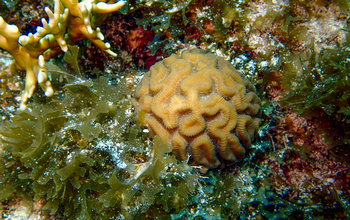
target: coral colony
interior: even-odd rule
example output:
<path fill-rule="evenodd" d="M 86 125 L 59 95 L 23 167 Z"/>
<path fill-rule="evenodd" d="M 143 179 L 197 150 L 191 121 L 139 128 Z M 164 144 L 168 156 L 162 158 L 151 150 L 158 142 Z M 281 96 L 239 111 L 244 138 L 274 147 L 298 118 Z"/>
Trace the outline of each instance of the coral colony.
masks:
<path fill-rule="evenodd" d="M 67 42 L 72 43 L 86 38 L 90 40 L 101 49 L 115 56 L 116 54 L 109 49 L 109 44 L 103 42 L 104 37 L 99 28 L 91 29 L 96 25 L 102 14 L 109 13 L 119 10 L 126 2 L 121 1 L 114 4 L 107 4 L 103 2 L 96 3 L 87 0 L 82 2 L 74 1 L 64 1 L 55 0 L 54 13 L 46 6 L 45 10 L 49 18 L 48 21 L 41 19 L 43 27 L 38 27 L 35 34 L 21 35 L 17 27 L 6 23 L 2 17 L 0 19 L 0 47 L 8 51 L 14 58 L 14 67 L 26 71 L 26 85 L 21 98 L 21 108 L 24 109 L 28 98 L 32 96 L 37 83 L 45 90 L 45 96 L 53 96 L 53 89 L 46 73 L 45 65 L 44 61 L 49 59 L 61 51 L 68 52 Z"/>
<path fill-rule="evenodd" d="M 220 163 L 218 157 L 231 162 L 236 162 L 242 159 L 245 153 L 245 149 L 248 149 L 260 124 L 260 118 L 261 111 L 260 100 L 256 95 L 254 86 L 228 62 L 219 57 L 199 51 L 194 49 L 190 51 L 184 51 L 179 59 L 175 54 L 169 57 L 151 67 L 150 72 L 143 77 L 140 86 L 136 88 L 134 104 L 137 111 L 141 111 L 144 116 L 142 123 L 149 126 L 152 132 L 157 135 L 166 143 L 171 143 L 173 152 L 179 160 L 188 161 L 188 151 L 193 159 L 192 165 L 202 166 L 201 172 L 205 172 L 209 169 L 218 167 Z"/>
<path fill-rule="evenodd" d="M 2 219 L 303 219 L 350 219 L 350 78 L 350 30 L 348 23 L 350 4 L 345 0 L 289 0 L 252 1 L 248 0 L 169 0 L 112 1 L 102 0 L 56 0 L 22 1 L 0 1 L 0 92 L 0 214 Z"/>

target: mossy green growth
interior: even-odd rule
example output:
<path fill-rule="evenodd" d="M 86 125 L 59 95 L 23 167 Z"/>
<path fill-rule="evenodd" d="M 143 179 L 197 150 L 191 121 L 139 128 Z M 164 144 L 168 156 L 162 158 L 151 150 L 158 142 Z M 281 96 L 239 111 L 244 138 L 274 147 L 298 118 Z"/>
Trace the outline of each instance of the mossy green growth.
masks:
<path fill-rule="evenodd" d="M 283 84 L 288 91 L 281 102 L 284 106 L 288 106 L 299 113 L 315 118 L 319 123 L 320 127 L 327 131 L 331 131 L 328 136 L 332 138 L 328 141 L 335 141 L 335 144 L 344 143 L 349 143 L 350 139 L 350 77 L 349 79 L 350 65 L 349 61 L 350 53 L 350 47 L 344 47 L 336 49 L 324 49 L 318 54 L 313 52 L 304 57 L 299 56 L 299 65 L 301 71 L 294 71 L 297 67 L 291 68 L 289 72 L 284 75 L 284 80 Z M 339 130 L 338 137 L 335 137 L 332 133 L 336 134 Z"/>
<path fill-rule="evenodd" d="M 158 0 L 140 1 L 135 4 L 134 11 L 139 10 L 142 15 L 141 18 L 135 18 L 137 24 L 144 27 L 144 29 L 151 28 L 156 33 L 152 43 L 149 47 L 153 56 L 159 49 L 165 49 L 172 50 L 174 39 L 178 38 L 180 39 L 184 38 L 185 44 L 188 41 L 194 40 L 218 42 L 223 44 L 229 35 L 232 35 L 232 30 L 240 33 L 235 35 L 243 42 L 245 42 L 243 34 L 245 28 L 248 22 L 249 9 L 245 7 L 249 2 L 249 0 L 240 1 L 234 0 L 235 1 L 215 0 L 210 3 L 208 2 L 188 0 L 184 1 L 176 0 L 168 1 Z M 208 35 L 204 36 L 206 32 L 203 28 L 203 25 L 208 22 L 212 22 L 215 27 L 213 36 Z M 200 13 L 193 13 L 196 9 Z M 202 40 L 198 38 L 203 38 Z"/>
<path fill-rule="evenodd" d="M 224 171 L 216 170 L 201 176 L 197 170 L 184 162 L 179 162 L 171 152 L 171 146 L 161 142 L 159 137 L 151 138 L 132 113 L 130 102 L 132 90 L 126 87 L 126 80 L 122 77 L 116 81 L 108 81 L 104 76 L 96 80 L 80 81 L 65 86 L 61 98 L 56 97 L 45 104 L 34 102 L 27 104 L 32 110 L 15 112 L 9 120 L 0 122 L 0 186 L 0 200 L 5 201 L 19 196 L 26 201 L 26 206 L 31 208 L 34 201 L 43 200 L 42 210 L 49 210 L 51 214 L 63 215 L 63 219 L 143 219 L 147 218 L 160 219 L 221 219 L 250 218 L 255 213 L 245 213 L 246 207 L 254 207 L 263 216 L 270 219 L 277 215 L 282 218 L 294 218 L 293 212 L 303 208 L 279 198 L 267 184 L 269 172 L 265 169 L 258 169 L 249 156 L 234 169 Z"/>
<path fill-rule="evenodd" d="M 137 2 L 133 10 L 140 10 L 143 16 L 140 18 L 135 18 L 137 25 L 143 26 L 144 29 L 151 28 L 155 32 L 155 36 L 153 42 L 149 47 L 151 50 L 152 57 L 160 49 L 164 47 L 167 38 L 165 32 L 165 31 L 172 37 L 178 37 L 184 33 L 184 28 L 189 22 L 185 14 L 188 10 L 188 6 L 191 4 L 192 0 L 180 1 L 182 0 L 173 0 L 169 1 L 159 0 L 147 0 L 145 1 L 141 0 Z"/>
<path fill-rule="evenodd" d="M 108 114 L 113 115 L 122 114 L 129 106 L 125 104 L 124 95 L 129 93 L 125 85 L 125 80 L 120 82 L 121 88 L 117 87 L 114 93 L 108 93 L 108 97 L 96 97 L 101 90 L 109 88 L 105 78 L 101 77 L 97 83 L 89 81 L 67 86 L 62 100 L 53 100 L 46 104 L 34 103 L 29 104 L 31 111 L 18 111 L 12 115 L 11 119 L 2 123 L 0 127 L 2 164 L 0 168 L 1 177 L 0 182 L 4 187 L 0 194 L 1 200 L 7 198 L 11 195 L 20 197 L 22 192 L 32 197 L 34 201 L 44 198 L 46 202 L 42 208 L 50 210 L 52 214 L 57 212 L 61 204 L 65 204 L 65 208 L 61 210 L 65 216 L 84 219 L 89 219 L 91 210 L 102 211 L 102 206 L 96 199 L 94 193 L 100 193 L 108 189 L 107 178 L 102 169 L 97 169 L 108 163 L 108 159 L 102 153 L 96 154 L 91 148 L 92 140 L 96 140 L 98 136 L 102 134 L 103 116 Z M 120 106 L 119 112 L 107 107 L 107 103 Z M 93 93 L 93 88 L 99 92 Z M 120 128 L 119 133 L 125 132 Z"/>
<path fill-rule="evenodd" d="M 212 15 L 214 19 L 215 29 L 214 28 L 215 33 L 214 34 L 217 40 L 217 41 L 221 42 L 227 38 L 229 34 L 229 30 L 232 30 L 240 34 L 235 34 L 238 38 L 243 38 L 239 40 L 245 42 L 242 35 L 241 34 L 246 26 L 249 20 L 248 16 L 249 16 L 250 11 L 244 6 L 250 2 L 246 0 L 240 1 L 235 1 L 215 0 L 212 5 Z"/>
<path fill-rule="evenodd" d="M 186 7 L 190 4 L 192 0 L 182 1 L 177 0 L 167 1 L 160 1 L 157 0 L 153 1 L 140 1 L 137 7 L 143 9 L 142 12 L 144 14 L 150 13 L 152 16 L 142 16 L 146 18 L 136 19 L 137 24 L 142 26 L 146 29 L 151 23 L 153 25 L 152 29 L 157 33 L 157 32 L 166 30 L 170 28 L 170 31 L 173 30 L 175 23 L 171 24 L 171 21 L 174 15 L 179 14 L 182 20 L 183 25 L 187 25 L 188 21 L 185 14 Z"/>
<path fill-rule="evenodd" d="M 253 164 L 252 170 L 246 158 L 247 167 L 240 168 L 240 175 L 229 173 L 220 175 L 221 171 L 210 172 L 205 176 L 200 176 L 198 171 L 184 162 L 179 162 L 171 152 L 171 146 L 161 142 L 159 137 L 151 138 L 132 113 L 130 102 L 132 90 L 126 87 L 126 80 L 122 77 L 116 81 L 108 81 L 104 76 L 96 80 L 80 81 L 66 85 L 60 97 L 56 97 L 45 104 L 38 102 L 29 103 L 30 111 L 16 111 L 9 120 L 0 122 L 0 175 L 0 201 L 10 200 L 19 196 L 27 201 L 26 206 L 31 209 L 34 201 L 43 201 L 41 209 L 49 210 L 51 214 L 60 214 L 66 219 L 143 219 L 148 216 L 157 219 L 226 219 L 236 217 L 251 203 L 261 203 L 261 213 L 265 210 L 272 191 L 266 187 L 255 187 L 253 178 L 259 172 Z M 261 179 L 267 176 L 259 174 Z"/>
<path fill-rule="evenodd" d="M 30 210 L 33 201 L 44 200 L 42 210 L 49 210 L 51 214 L 61 213 L 69 219 L 108 219 L 112 218 L 131 219 L 148 211 L 151 206 L 161 206 L 165 217 L 167 212 L 189 204 L 187 197 L 190 192 L 194 190 L 194 183 L 200 175 L 186 164 L 178 162 L 174 156 L 170 154 L 171 146 L 162 143 L 158 137 L 152 139 L 140 124 L 132 112 L 130 101 L 132 92 L 127 86 L 125 78 L 121 77 L 116 81 L 108 81 L 104 76 L 96 80 L 77 81 L 63 87 L 62 95 L 44 103 L 35 101 L 28 104 L 29 110 L 14 112 L 9 120 L 2 121 L 0 125 L 0 186 L 0 201 L 26 196 Z"/>

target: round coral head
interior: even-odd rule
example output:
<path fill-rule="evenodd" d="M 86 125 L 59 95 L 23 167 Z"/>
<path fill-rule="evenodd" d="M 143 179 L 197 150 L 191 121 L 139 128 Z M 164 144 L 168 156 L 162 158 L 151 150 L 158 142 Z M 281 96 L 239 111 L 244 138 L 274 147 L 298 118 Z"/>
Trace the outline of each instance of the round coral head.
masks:
<path fill-rule="evenodd" d="M 201 172 L 205 172 L 209 169 L 217 168 L 223 162 L 235 163 L 243 158 L 252 141 L 260 123 L 261 107 L 260 100 L 253 85 L 244 75 L 239 72 L 227 61 L 220 57 L 197 49 L 184 51 L 180 56 L 173 55 L 153 65 L 150 70 L 143 78 L 136 90 L 134 98 L 132 102 L 137 112 L 143 111 L 145 116 L 142 122 L 149 127 L 154 135 L 159 135 L 163 141 L 172 145 L 172 151 L 178 159 L 184 161 L 190 159 L 192 165 L 203 167 Z"/>

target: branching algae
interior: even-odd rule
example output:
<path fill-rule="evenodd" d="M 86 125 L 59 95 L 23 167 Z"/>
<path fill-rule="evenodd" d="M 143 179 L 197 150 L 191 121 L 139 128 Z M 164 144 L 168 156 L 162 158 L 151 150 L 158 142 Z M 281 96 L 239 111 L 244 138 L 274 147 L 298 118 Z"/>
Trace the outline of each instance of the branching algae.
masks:
<path fill-rule="evenodd" d="M 198 218 L 211 219 L 244 218 L 253 214 L 243 212 L 249 204 L 255 207 L 265 216 L 293 216 L 293 211 L 301 209 L 277 197 L 269 186 L 256 186 L 257 182 L 266 182 L 268 173 L 256 169 L 250 158 L 245 159 L 246 168 L 238 168 L 239 175 L 222 171 L 209 172 L 206 176 L 201 177 L 196 169 L 183 162 L 179 162 L 171 152 L 171 147 L 161 142 L 160 138 L 156 137 L 152 140 L 145 129 L 141 127 L 131 110 L 130 100 L 132 92 L 125 76 L 115 81 L 101 77 L 96 80 L 78 81 L 63 86 L 63 92 L 51 100 L 44 96 L 44 101 L 37 97 L 33 97 L 34 101 L 28 104 L 31 111 L 19 111 L 12 114 L 9 121 L 2 121 L 0 125 L 1 160 L 0 165 L 0 201 L 7 201 L 20 196 L 30 211 L 36 201 L 44 201 L 41 208 L 65 219 L 140 219 L 145 217 L 163 219 L 194 219 Z M 51 67 L 51 75 L 57 71 L 61 77 L 63 71 L 55 67 Z M 272 205 L 277 209 L 270 211 L 266 208 Z M 53 76 L 52 83 L 57 86 L 57 81 Z"/>
<path fill-rule="evenodd" d="M 172 149 L 163 143 L 156 137 L 153 144 L 131 113 L 129 101 L 131 91 L 126 85 L 126 80 L 122 78 L 113 89 L 107 84 L 107 80 L 101 76 L 96 82 L 88 81 L 66 85 L 62 100 L 53 100 L 44 105 L 39 103 L 30 103 L 31 111 L 19 111 L 13 114 L 10 121 L 2 122 L 0 129 L 1 145 L 0 184 L 3 186 L 0 191 L 0 201 L 15 195 L 22 197 L 30 203 L 44 198 L 46 202 L 41 209 L 50 210 L 51 214 L 61 212 L 70 219 L 107 218 L 112 217 L 132 219 L 134 215 L 146 212 L 152 204 L 158 203 L 168 210 L 189 204 L 186 201 L 187 193 L 194 189 L 194 181 L 199 177 L 192 169 L 184 163 L 178 163 L 174 156 L 166 155 Z M 171 186 L 171 189 L 162 196 L 163 200 L 155 200 L 164 189 Z M 175 184 L 161 182 L 170 175 Z"/>
<path fill-rule="evenodd" d="M 304 58 L 300 56 L 301 75 L 297 76 L 295 71 L 290 71 L 284 78 L 284 85 L 290 92 L 285 95 L 281 103 L 294 109 L 300 114 L 304 114 L 313 118 L 317 118 L 316 120 L 321 121 L 320 126 L 324 131 L 328 133 L 329 141 L 335 141 L 334 144 L 340 144 L 348 143 L 350 138 L 349 134 L 350 122 L 350 82 L 349 75 L 350 65 L 349 61 L 350 51 L 348 47 L 334 49 L 324 49 L 318 54 L 314 51 Z"/>

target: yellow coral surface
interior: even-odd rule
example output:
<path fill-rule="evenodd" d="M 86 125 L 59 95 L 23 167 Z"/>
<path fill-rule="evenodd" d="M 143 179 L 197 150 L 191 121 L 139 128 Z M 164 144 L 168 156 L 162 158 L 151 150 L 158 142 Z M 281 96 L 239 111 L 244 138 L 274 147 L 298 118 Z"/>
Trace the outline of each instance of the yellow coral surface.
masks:
<path fill-rule="evenodd" d="M 202 165 L 202 172 L 218 167 L 223 162 L 234 163 L 243 158 L 246 150 L 250 145 L 260 123 L 261 108 L 260 101 L 252 84 L 246 77 L 239 72 L 227 61 L 222 58 L 212 54 L 207 54 L 203 51 L 196 49 L 184 51 L 180 56 L 173 55 L 153 65 L 150 70 L 143 78 L 136 90 L 133 102 L 137 112 L 145 116 L 142 120 L 143 124 L 148 126 L 153 134 L 159 135 L 164 142 L 171 143 L 173 152 L 179 160 L 188 160 L 190 155 L 192 165 Z"/>
<path fill-rule="evenodd" d="M 46 72 L 45 61 L 55 56 L 61 51 L 68 52 L 68 47 L 67 43 L 75 43 L 86 38 L 90 40 L 97 46 L 111 55 L 116 56 L 114 52 L 110 50 L 110 43 L 103 43 L 104 37 L 100 29 L 96 25 L 104 20 L 103 15 L 107 13 L 115 12 L 125 5 L 125 1 L 120 0 L 116 3 L 108 4 L 102 1 L 86 0 L 79 1 L 77 0 L 54 0 L 54 13 L 47 7 L 44 8 L 48 16 L 48 22 L 43 17 L 42 22 L 43 26 L 36 29 L 36 34 L 20 35 L 19 29 L 15 25 L 11 25 L 5 22 L 0 15 L 0 47 L 8 51 L 14 57 L 14 67 L 19 70 L 26 70 L 26 85 L 21 97 L 20 109 L 25 109 L 27 100 L 33 95 L 37 82 L 45 91 L 45 96 L 52 96 L 54 92 Z"/>

